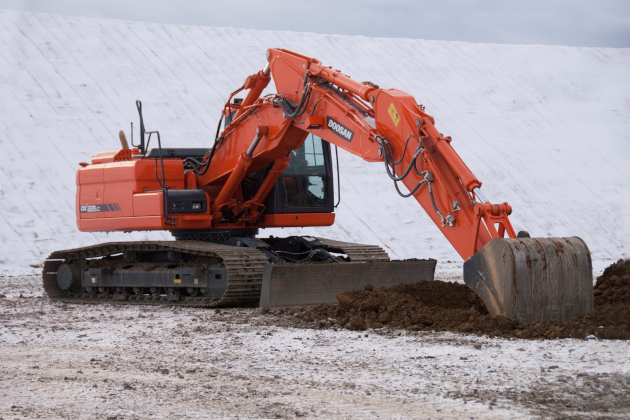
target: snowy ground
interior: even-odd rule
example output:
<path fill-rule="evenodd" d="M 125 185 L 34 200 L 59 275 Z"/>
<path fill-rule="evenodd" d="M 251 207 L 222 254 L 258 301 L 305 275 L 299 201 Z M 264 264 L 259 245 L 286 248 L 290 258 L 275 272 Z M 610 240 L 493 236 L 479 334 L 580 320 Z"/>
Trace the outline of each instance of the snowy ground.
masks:
<path fill-rule="evenodd" d="M 406 90 L 434 116 L 440 132 L 453 137 L 453 146 L 482 182 L 486 197 L 497 202 L 509 202 L 514 210 L 511 218 L 516 230 L 526 229 L 536 236 L 581 236 L 592 250 L 596 272 L 622 257 L 629 257 L 630 216 L 628 186 L 630 179 L 630 49 L 488 44 L 401 39 L 160 24 L 62 16 L 0 10 L 0 275 L 33 273 L 49 252 L 107 241 L 171 238 L 167 233 L 100 234 L 78 233 L 75 222 L 75 173 L 80 161 L 89 161 L 96 152 L 118 148 L 118 130 L 129 132 L 129 121 L 137 122 L 135 99 L 143 100 L 146 128 L 160 131 L 166 147 L 210 147 L 222 105 L 231 91 L 240 86 L 247 76 L 264 68 L 266 48 L 279 47 L 317 58 L 360 81 L 369 80 L 383 87 Z M 443 264 L 461 259 L 415 201 L 398 197 L 381 164 L 368 164 L 347 153 L 341 153 L 341 204 L 333 227 L 260 232 L 277 235 L 306 234 L 382 246 L 395 258 L 434 258 Z"/>
<path fill-rule="evenodd" d="M 630 415 L 630 342 L 565 340 L 543 341 L 507 340 L 452 334 L 421 334 L 380 331 L 357 332 L 292 328 L 291 318 L 278 319 L 254 309 L 211 310 L 160 308 L 140 306 L 76 305 L 53 303 L 43 296 L 39 277 L 0 278 L 0 326 L 0 418 L 93 419 L 319 418 L 368 418 L 517 419 L 537 417 L 626 418 Z"/>

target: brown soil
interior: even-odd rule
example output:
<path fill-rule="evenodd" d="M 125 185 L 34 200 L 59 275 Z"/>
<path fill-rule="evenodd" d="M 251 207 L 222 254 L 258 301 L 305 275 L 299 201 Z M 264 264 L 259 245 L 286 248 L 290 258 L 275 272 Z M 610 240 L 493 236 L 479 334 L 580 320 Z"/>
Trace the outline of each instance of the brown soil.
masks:
<path fill-rule="evenodd" d="M 322 305 L 273 310 L 274 314 L 281 316 L 289 315 L 301 321 L 303 327 L 328 328 L 338 326 L 355 331 L 385 327 L 415 331 L 450 331 L 492 336 L 523 338 L 585 338 L 590 335 L 604 339 L 630 339 L 630 260 L 621 260 L 606 269 L 594 287 L 595 307 L 594 313 L 566 321 L 557 321 L 523 324 L 511 319 L 490 316 L 483 302 L 466 285 L 436 281 L 423 281 L 413 284 L 374 289 L 368 285 L 364 290 L 348 291 L 337 296 L 339 304 Z"/>

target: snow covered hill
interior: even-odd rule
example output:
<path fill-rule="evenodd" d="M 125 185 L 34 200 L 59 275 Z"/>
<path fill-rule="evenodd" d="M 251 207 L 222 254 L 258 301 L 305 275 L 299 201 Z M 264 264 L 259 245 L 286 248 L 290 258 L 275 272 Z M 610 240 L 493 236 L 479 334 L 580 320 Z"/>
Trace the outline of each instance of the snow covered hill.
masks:
<path fill-rule="evenodd" d="M 435 118 L 439 131 L 453 137 L 453 145 L 482 183 L 486 195 L 495 202 L 508 201 L 514 208 L 512 220 L 516 230 L 526 229 L 536 236 L 580 236 L 588 243 L 598 270 L 611 260 L 630 256 L 630 165 L 630 49 L 584 48 L 553 46 L 502 45 L 312 34 L 308 33 L 154 24 L 0 10 L 0 273 L 27 273 L 53 250 L 112 240 L 138 240 L 146 238 L 171 238 L 168 233 L 94 234 L 77 232 L 74 213 L 75 173 L 80 161 L 89 161 L 94 152 L 118 148 L 117 132 L 137 120 L 134 100 L 142 99 L 147 129 L 160 130 L 166 147 L 210 147 L 224 100 L 249 75 L 264 68 L 266 47 L 283 47 L 321 60 L 360 81 L 371 80 L 382 87 L 402 89 L 412 94 Z M 335 227 L 304 230 L 310 234 L 384 246 L 394 258 L 433 257 L 443 262 L 460 259 L 415 201 L 398 197 L 381 164 L 370 164 L 341 152 L 341 201 Z M 262 234 L 297 234 L 295 228 Z"/>

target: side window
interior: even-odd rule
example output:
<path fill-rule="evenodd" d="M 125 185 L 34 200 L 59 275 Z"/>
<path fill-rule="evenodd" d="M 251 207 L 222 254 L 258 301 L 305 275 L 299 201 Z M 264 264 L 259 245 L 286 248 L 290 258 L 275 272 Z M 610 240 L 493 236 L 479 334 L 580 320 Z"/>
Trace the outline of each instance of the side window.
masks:
<path fill-rule="evenodd" d="M 282 183 L 286 199 L 285 205 L 292 207 L 319 207 L 325 205 L 325 186 L 326 168 L 323 149 L 322 140 L 318 137 L 309 134 L 304 143 L 300 148 L 292 152 L 290 164 L 283 173 Z"/>
<path fill-rule="evenodd" d="M 282 174 L 286 175 L 326 175 L 326 167 L 324 161 L 324 155 L 322 141 L 319 137 L 309 134 L 304 143 L 300 148 L 291 152 L 291 160 L 289 165 Z"/>
<path fill-rule="evenodd" d="M 322 140 L 318 138 L 311 134 L 310 133 L 303 145 L 305 157 L 310 166 L 324 168 L 324 156 L 323 151 Z"/>

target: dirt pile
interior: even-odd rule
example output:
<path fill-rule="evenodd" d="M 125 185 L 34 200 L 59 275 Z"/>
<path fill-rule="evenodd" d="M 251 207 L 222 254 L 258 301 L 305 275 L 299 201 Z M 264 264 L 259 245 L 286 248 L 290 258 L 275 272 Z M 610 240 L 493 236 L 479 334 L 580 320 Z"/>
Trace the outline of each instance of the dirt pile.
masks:
<path fill-rule="evenodd" d="M 490 316 L 483 302 L 466 285 L 436 281 L 422 281 L 418 283 L 387 288 L 373 288 L 367 285 L 365 290 L 350 291 L 337 295 L 339 305 L 318 305 L 314 307 L 299 307 L 270 311 L 280 316 L 291 316 L 300 321 L 303 327 L 318 328 L 327 328 L 338 326 L 356 331 L 386 327 L 416 331 L 450 331 L 492 336 L 523 338 L 585 338 L 591 335 L 607 339 L 630 339 L 630 261 L 621 260 L 606 269 L 594 287 L 595 311 L 591 314 L 567 321 L 540 322 L 533 324 L 523 324 L 511 319 Z"/>
<path fill-rule="evenodd" d="M 621 304 L 630 305 L 630 260 L 621 261 L 606 268 L 602 276 L 598 278 L 594 289 L 595 307 L 601 307 L 609 305 L 619 305 Z"/>

